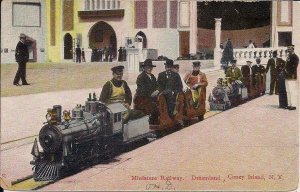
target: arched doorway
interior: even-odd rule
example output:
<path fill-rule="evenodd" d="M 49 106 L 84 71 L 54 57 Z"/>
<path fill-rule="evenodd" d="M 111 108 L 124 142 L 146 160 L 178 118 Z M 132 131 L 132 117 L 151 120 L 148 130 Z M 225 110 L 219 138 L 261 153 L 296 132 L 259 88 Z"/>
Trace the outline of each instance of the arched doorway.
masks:
<path fill-rule="evenodd" d="M 147 48 L 147 39 L 145 34 L 141 31 L 139 31 L 136 35 L 135 37 L 138 38 L 142 38 L 143 42 L 143 48 Z"/>
<path fill-rule="evenodd" d="M 98 49 L 109 48 L 110 46 L 113 57 L 113 59 L 117 59 L 117 41 L 116 34 L 113 28 L 108 24 L 105 22 L 101 21 L 97 23 L 90 29 L 89 36 L 89 47 L 92 48 L 96 48 Z"/>
<path fill-rule="evenodd" d="M 28 46 L 29 56 L 29 61 L 32 62 L 36 62 L 37 60 L 37 50 L 36 46 L 37 48 L 36 44 L 37 44 L 35 39 L 33 39 L 33 38 L 26 35 L 26 41 Z"/>
<path fill-rule="evenodd" d="M 73 48 L 72 43 L 73 45 L 73 40 L 72 36 L 68 33 L 66 35 L 65 33 L 64 40 L 64 59 L 73 59 Z"/>

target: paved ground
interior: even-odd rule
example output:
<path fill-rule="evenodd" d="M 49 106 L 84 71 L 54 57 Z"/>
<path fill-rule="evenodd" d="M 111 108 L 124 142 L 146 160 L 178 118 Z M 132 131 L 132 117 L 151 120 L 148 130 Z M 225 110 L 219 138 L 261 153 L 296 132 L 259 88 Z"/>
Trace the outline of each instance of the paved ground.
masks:
<path fill-rule="evenodd" d="M 100 164 L 72 176 L 59 181 L 42 189 L 43 190 L 65 190 L 69 191 L 82 190 L 94 191 L 99 190 L 166 190 L 170 189 L 181 190 L 237 190 L 241 191 L 250 190 L 270 190 L 283 191 L 296 189 L 298 184 L 298 154 L 299 148 L 298 121 L 299 111 L 288 111 L 277 108 L 277 96 L 270 96 L 266 95 L 236 108 L 224 112 L 177 132 L 130 152 L 118 156 L 110 164 Z M 204 178 L 215 177 L 216 180 L 199 180 Z M 155 178 L 158 180 L 147 180 L 146 176 Z M 135 175 L 142 180 L 134 180 Z"/>

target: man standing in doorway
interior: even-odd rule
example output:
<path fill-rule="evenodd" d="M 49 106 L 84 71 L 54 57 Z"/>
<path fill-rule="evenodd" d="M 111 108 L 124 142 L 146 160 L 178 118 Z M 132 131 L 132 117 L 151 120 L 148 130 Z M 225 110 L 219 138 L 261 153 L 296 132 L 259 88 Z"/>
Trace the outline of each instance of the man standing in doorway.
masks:
<path fill-rule="evenodd" d="M 286 76 L 285 82 L 286 86 L 288 101 L 289 106 L 288 107 L 289 110 L 295 110 L 296 108 L 298 96 L 297 76 L 297 68 L 299 63 L 299 59 L 297 55 L 294 52 L 294 45 L 289 45 L 287 51 L 288 49 L 288 56 L 286 62 L 285 70 Z"/>
<path fill-rule="evenodd" d="M 30 85 L 26 80 L 26 63 L 28 62 L 29 58 L 29 53 L 27 45 L 25 44 L 26 38 L 25 34 L 21 33 L 19 37 L 20 39 L 16 47 L 15 53 L 15 57 L 16 61 L 18 64 L 18 69 L 15 76 L 13 83 L 13 85 L 20 86 L 19 81 L 21 78 L 22 84 L 23 85 Z"/>

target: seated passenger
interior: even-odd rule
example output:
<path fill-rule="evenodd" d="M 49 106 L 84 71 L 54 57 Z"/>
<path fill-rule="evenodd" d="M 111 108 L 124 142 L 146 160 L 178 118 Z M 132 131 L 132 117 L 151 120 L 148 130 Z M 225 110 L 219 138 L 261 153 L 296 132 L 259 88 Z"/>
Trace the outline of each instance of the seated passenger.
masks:
<path fill-rule="evenodd" d="M 236 66 L 236 62 L 237 62 L 236 60 L 232 60 L 231 64 L 233 65 L 228 68 L 227 69 L 226 73 L 226 77 L 230 77 L 233 80 L 242 80 L 242 75 L 241 70 L 237 67 Z"/>
<path fill-rule="evenodd" d="M 199 62 L 193 62 L 193 70 L 185 75 L 184 79 L 183 79 L 184 81 L 191 90 L 194 104 L 195 108 L 198 104 L 198 100 L 201 92 L 204 92 L 205 95 L 206 88 L 208 84 L 208 82 L 205 73 L 204 73 L 200 71 L 201 63 Z M 205 99 L 206 101 L 206 98 Z"/>
<path fill-rule="evenodd" d="M 132 94 L 130 89 L 126 81 L 122 80 L 124 67 L 124 66 L 119 65 L 121 66 L 116 66 L 111 68 L 113 77 L 112 80 L 106 82 L 103 87 L 100 96 L 99 100 L 104 103 L 109 104 L 119 102 L 121 102 L 128 110 L 127 114 L 124 114 L 124 118 L 123 123 L 127 123 L 130 120 L 136 119 L 141 117 L 145 115 L 141 112 L 137 110 L 131 110 L 130 107 L 132 100 Z"/>
<path fill-rule="evenodd" d="M 142 96 L 146 97 L 157 96 L 157 95 L 159 92 L 157 89 L 157 82 L 156 78 L 152 73 L 152 71 L 153 67 L 157 67 L 156 66 L 152 64 L 152 60 L 150 59 L 146 59 L 142 65 L 143 69 L 143 71 L 137 78 L 136 82 L 137 86 L 136 93 L 137 96 Z"/>
<path fill-rule="evenodd" d="M 165 65 L 165 71 L 162 72 L 158 74 L 158 80 L 157 78 L 158 88 L 159 92 L 165 96 L 167 104 L 168 104 L 168 111 L 169 115 L 173 115 L 176 104 L 176 98 L 178 93 L 181 92 L 183 87 L 180 76 L 179 74 L 172 71 L 172 68 L 174 64 L 173 60 L 167 59 Z"/>
<path fill-rule="evenodd" d="M 172 71 L 179 74 L 179 70 L 180 68 L 179 64 L 174 64 L 172 68 Z M 187 86 L 186 84 L 183 84 L 183 90 L 188 87 Z M 181 82 L 184 82 L 183 78 L 180 76 L 181 80 Z"/>

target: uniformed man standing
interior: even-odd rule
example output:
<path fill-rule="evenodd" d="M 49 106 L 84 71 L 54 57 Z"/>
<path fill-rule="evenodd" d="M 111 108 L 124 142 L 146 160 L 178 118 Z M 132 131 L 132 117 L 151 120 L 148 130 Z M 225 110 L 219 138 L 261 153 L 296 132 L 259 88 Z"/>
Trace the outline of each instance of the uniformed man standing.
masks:
<path fill-rule="evenodd" d="M 206 96 L 206 88 L 208 84 L 208 82 L 205 73 L 204 73 L 200 71 L 201 63 L 199 62 L 193 62 L 193 70 L 185 75 L 183 79 L 184 81 L 191 90 L 192 92 L 193 101 L 195 105 L 196 106 L 197 106 L 199 97 L 202 91 L 205 95 Z M 206 100 L 206 97 L 205 98 L 204 100 Z"/>
<path fill-rule="evenodd" d="M 277 76 L 277 83 L 279 99 L 279 108 L 288 109 L 287 92 L 286 93 L 285 76 L 285 63 L 281 63 L 276 66 Z"/>
<path fill-rule="evenodd" d="M 15 56 L 16 61 L 18 64 L 18 69 L 15 76 L 13 83 L 13 85 L 20 86 L 19 82 L 21 78 L 22 84 L 23 85 L 30 85 L 26 80 L 26 63 L 28 62 L 29 58 L 29 53 L 27 45 L 25 44 L 26 38 L 25 34 L 21 33 L 19 37 L 20 39 L 16 47 Z"/>
<path fill-rule="evenodd" d="M 288 56 L 286 61 L 285 70 L 286 75 L 285 77 L 286 79 L 285 80 L 287 93 L 288 101 L 289 106 L 288 107 L 289 110 L 295 110 L 296 108 L 298 96 L 297 77 L 297 68 L 299 63 L 299 59 L 297 55 L 295 54 L 294 49 L 294 45 L 289 45 L 287 51 L 288 49 Z"/>
<path fill-rule="evenodd" d="M 183 87 L 181 79 L 179 74 L 172 71 L 172 68 L 174 64 L 173 60 L 169 59 L 167 59 L 165 65 L 165 71 L 162 72 L 158 74 L 158 80 L 157 78 L 158 85 L 158 89 L 160 93 L 164 95 L 168 104 L 168 111 L 169 115 L 173 115 L 173 112 L 175 108 L 176 104 L 176 98 L 178 93 L 181 92 L 182 92 Z"/>
<path fill-rule="evenodd" d="M 103 87 L 100 96 L 100 101 L 105 103 L 108 104 L 120 102 L 121 103 L 128 109 L 128 114 L 124 115 L 124 119 L 123 123 L 127 123 L 130 120 L 139 118 L 145 115 L 140 111 L 136 110 L 132 110 L 131 111 L 130 106 L 132 102 L 132 94 L 130 89 L 126 81 L 122 80 L 123 74 L 124 66 L 120 65 L 111 68 L 112 72 L 113 78 L 112 80 L 106 82 Z"/>

